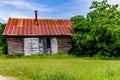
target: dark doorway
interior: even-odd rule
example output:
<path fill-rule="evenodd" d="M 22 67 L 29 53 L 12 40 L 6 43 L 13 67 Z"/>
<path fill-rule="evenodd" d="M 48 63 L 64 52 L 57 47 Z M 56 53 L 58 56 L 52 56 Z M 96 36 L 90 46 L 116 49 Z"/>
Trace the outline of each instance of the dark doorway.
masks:
<path fill-rule="evenodd" d="M 50 54 L 51 52 L 51 47 L 50 38 L 47 38 L 47 54 Z"/>

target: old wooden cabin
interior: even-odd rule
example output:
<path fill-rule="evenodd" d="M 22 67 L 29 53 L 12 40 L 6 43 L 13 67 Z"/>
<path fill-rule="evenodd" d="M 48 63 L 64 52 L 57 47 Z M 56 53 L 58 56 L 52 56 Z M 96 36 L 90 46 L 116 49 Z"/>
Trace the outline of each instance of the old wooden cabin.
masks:
<path fill-rule="evenodd" d="M 3 35 L 5 35 L 7 39 L 8 53 L 8 55 L 23 55 L 40 54 L 55 54 L 58 50 L 65 54 L 67 54 L 69 49 L 71 45 L 71 36 L 73 31 L 72 30 L 71 26 L 72 24 L 70 20 L 62 19 L 38 19 L 37 16 L 37 11 L 35 11 L 35 18 L 31 19 L 19 18 L 9 18 L 9 19 L 3 33 Z"/>

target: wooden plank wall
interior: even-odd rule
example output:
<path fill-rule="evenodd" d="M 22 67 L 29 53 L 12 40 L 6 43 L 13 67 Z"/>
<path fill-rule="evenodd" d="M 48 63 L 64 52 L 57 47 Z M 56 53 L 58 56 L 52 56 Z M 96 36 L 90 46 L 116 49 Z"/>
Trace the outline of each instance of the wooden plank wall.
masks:
<path fill-rule="evenodd" d="M 70 48 L 72 45 L 71 37 L 59 37 L 57 38 L 58 42 L 58 50 L 59 50 L 64 54 L 68 54 L 68 52 Z"/>
<path fill-rule="evenodd" d="M 23 38 L 18 38 L 11 37 L 7 38 L 8 51 L 8 55 L 23 55 L 24 53 L 24 49 L 23 45 L 24 47 L 23 42 Z"/>
<path fill-rule="evenodd" d="M 24 42 L 23 38 L 20 38 L 16 37 L 18 38 L 12 37 L 8 37 L 7 39 L 8 51 L 8 55 L 14 55 L 15 54 L 20 55 L 24 55 Z M 72 46 L 71 37 L 57 37 L 58 46 L 58 50 L 59 50 L 64 54 L 68 54 L 68 50 L 70 49 L 70 46 Z M 43 39 L 44 50 L 43 53 L 47 53 L 46 44 L 47 46 L 46 38 L 40 38 Z"/>

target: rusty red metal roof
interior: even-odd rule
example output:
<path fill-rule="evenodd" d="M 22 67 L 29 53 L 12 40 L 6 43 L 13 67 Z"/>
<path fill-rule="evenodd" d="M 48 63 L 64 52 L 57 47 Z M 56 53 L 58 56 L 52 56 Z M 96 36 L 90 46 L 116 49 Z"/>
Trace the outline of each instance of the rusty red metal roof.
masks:
<path fill-rule="evenodd" d="M 71 26 L 72 24 L 70 20 L 62 19 L 38 19 L 38 24 L 40 25 L 36 26 L 35 23 L 34 19 L 30 19 L 16 18 L 9 18 L 9 19 L 3 33 L 3 35 L 10 36 L 57 36 L 68 35 L 72 35 L 73 32 Z"/>

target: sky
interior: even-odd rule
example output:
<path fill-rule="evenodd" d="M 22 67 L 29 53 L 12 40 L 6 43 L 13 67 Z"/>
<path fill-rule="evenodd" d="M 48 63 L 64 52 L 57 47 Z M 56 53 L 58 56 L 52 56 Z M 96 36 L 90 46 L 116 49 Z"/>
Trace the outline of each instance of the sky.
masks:
<path fill-rule="evenodd" d="M 93 0 L 0 0 L 0 23 L 6 23 L 9 17 L 14 18 L 34 18 L 34 11 L 37 10 L 38 12 L 38 18 L 51 19 L 69 19 L 74 16 L 77 15 L 81 15 L 86 16 L 89 11 L 90 11 L 89 7 L 90 7 Z M 108 0 L 108 3 L 111 4 L 120 4 L 120 0 Z M 102 0 L 98 0 L 96 1 L 100 1 Z"/>

